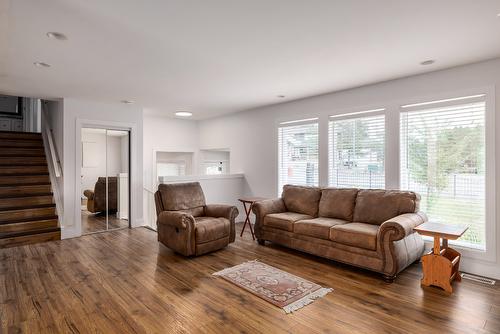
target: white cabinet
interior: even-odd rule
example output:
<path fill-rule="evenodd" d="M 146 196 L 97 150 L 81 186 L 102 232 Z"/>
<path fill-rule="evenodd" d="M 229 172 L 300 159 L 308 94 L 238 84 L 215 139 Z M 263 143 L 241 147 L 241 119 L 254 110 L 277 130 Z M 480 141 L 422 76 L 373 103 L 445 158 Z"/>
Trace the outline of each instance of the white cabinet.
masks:
<path fill-rule="evenodd" d="M 21 119 L 4 117 L 0 117 L 0 131 L 11 131 L 22 132 L 23 130 L 23 120 Z"/>

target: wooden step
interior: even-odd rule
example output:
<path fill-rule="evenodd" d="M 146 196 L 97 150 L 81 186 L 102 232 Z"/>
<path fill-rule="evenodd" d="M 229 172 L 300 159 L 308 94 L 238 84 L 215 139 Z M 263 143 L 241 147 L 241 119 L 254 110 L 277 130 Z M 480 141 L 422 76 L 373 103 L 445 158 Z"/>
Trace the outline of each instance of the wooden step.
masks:
<path fill-rule="evenodd" d="M 45 184 L 43 185 L 29 185 L 7 186 L 0 186 L 0 198 L 15 197 L 33 196 L 38 195 L 52 195 L 52 190 L 50 184 Z"/>
<path fill-rule="evenodd" d="M 38 148 L 43 147 L 43 140 L 36 140 L 16 139 L 1 139 L 0 142 L 0 147 L 15 147 L 34 148 Z"/>
<path fill-rule="evenodd" d="M 0 233 L 30 231 L 42 229 L 47 228 L 54 228 L 58 227 L 58 219 L 47 219 L 45 220 L 37 220 L 24 222 L 20 222 L 7 224 L 0 224 Z"/>
<path fill-rule="evenodd" d="M 35 231 L 30 231 L 34 234 L 14 236 L 7 236 L 3 238 L 0 238 L 0 248 L 4 248 L 24 245 L 50 241 L 61 240 L 61 233 L 59 228 L 52 229 L 48 229 L 44 229 Z"/>
<path fill-rule="evenodd" d="M 29 157 L 30 156 L 20 157 L 15 157 L 10 156 L 6 157 L 0 157 L 0 166 L 20 165 L 24 166 L 28 165 L 43 165 L 47 164 L 47 162 L 45 156 Z"/>
<path fill-rule="evenodd" d="M 21 157 L 25 156 L 30 157 L 41 157 L 41 156 L 45 157 L 45 153 L 43 148 L 25 148 L 7 147 L 4 147 L 0 148 L 0 157 L 11 157 L 9 156 L 17 157 Z"/>
<path fill-rule="evenodd" d="M 4 186 L 25 185 L 42 185 L 42 184 L 46 185 L 50 184 L 50 179 L 48 174 L 46 175 L 32 175 L 10 176 L 0 176 L 0 186 Z"/>
<path fill-rule="evenodd" d="M 10 139 L 29 140 L 41 140 L 42 138 L 41 133 L 23 132 L 0 131 L 0 141 L 4 139 Z"/>
<path fill-rule="evenodd" d="M 0 224 L 30 221 L 34 220 L 55 219 L 57 218 L 56 210 L 55 205 L 48 207 L 32 208 L 26 209 L 12 210 L 0 211 Z"/>
<path fill-rule="evenodd" d="M 34 175 L 47 174 L 49 173 L 47 165 L 20 166 L 13 165 L 11 166 L 0 166 L 0 176 L 17 175 Z"/>
<path fill-rule="evenodd" d="M 54 205 L 52 194 L 47 196 L 34 196 L 26 197 L 0 198 L 0 210 L 13 210 L 22 208 L 41 207 L 39 206 Z"/>

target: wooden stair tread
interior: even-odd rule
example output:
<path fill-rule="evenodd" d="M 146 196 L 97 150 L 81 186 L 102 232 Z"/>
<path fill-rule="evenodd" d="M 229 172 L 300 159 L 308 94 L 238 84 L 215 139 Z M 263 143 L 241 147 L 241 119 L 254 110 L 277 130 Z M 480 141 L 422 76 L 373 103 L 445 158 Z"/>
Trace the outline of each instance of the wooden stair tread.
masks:
<path fill-rule="evenodd" d="M 17 222 L 4 224 L 0 224 L 0 233 L 9 232 L 24 231 L 28 231 L 37 230 L 45 228 L 53 228 L 58 227 L 58 219 L 43 219 L 41 220 L 35 220 L 23 222 Z"/>
<path fill-rule="evenodd" d="M 0 186 L 5 186 L 28 185 L 50 185 L 50 178 L 48 174 L 42 174 L 40 175 L 18 175 L 14 176 L 10 175 L 6 176 L 7 175 L 0 175 Z"/>
<path fill-rule="evenodd" d="M 0 166 L 8 166 L 15 165 L 20 166 L 41 165 L 46 165 L 47 163 L 45 156 L 35 156 L 37 157 L 23 156 L 17 157 L 13 156 L 9 156 L 7 157 L 0 157 Z"/>
<path fill-rule="evenodd" d="M 19 176 L 34 175 L 48 175 L 49 173 L 48 169 L 47 164 L 42 165 L 38 165 L 22 166 L 15 165 L 5 166 L 0 166 L 0 176 L 4 176 L 15 175 Z"/>
<path fill-rule="evenodd" d="M 60 229 L 55 231 L 47 232 L 42 232 L 34 234 L 1 238 L 0 239 L 0 248 L 5 248 L 37 243 L 51 241 L 56 241 L 61 239 L 61 233 Z"/>
<path fill-rule="evenodd" d="M 43 148 L 43 142 L 40 138 L 40 140 L 35 140 L 15 139 L 2 139 L 0 142 L 0 147 L 23 147 L 28 148 L 32 147 L 33 148 Z"/>
<path fill-rule="evenodd" d="M 22 132 L 4 131 L 0 131 L 0 139 L 8 139 L 29 140 L 42 140 L 42 136 L 41 133 L 29 132 Z"/>
<path fill-rule="evenodd" d="M 53 232 L 60 231 L 60 227 L 48 227 L 44 228 L 41 228 L 27 231 L 23 231 L 5 232 L 0 233 L 0 239 L 5 238 L 21 236 L 33 235 L 35 234 Z"/>
<path fill-rule="evenodd" d="M 35 208 L 21 209 L 0 211 L 0 224 L 7 223 L 16 222 L 20 222 L 33 220 L 48 219 L 56 218 L 57 216 L 54 204 L 53 206 Z"/>
<path fill-rule="evenodd" d="M 0 212 L 2 211 L 19 209 L 34 208 L 54 206 L 53 197 L 52 195 L 39 195 L 35 196 L 15 197 L 0 198 Z"/>
<path fill-rule="evenodd" d="M 22 197 L 35 196 L 44 196 L 53 195 L 51 186 L 50 184 L 36 185 L 29 185 L 19 184 L 21 185 L 9 186 L 0 185 L 0 198 Z"/>
<path fill-rule="evenodd" d="M 0 156 L 6 157 L 7 156 L 21 157 L 24 156 L 45 156 L 45 152 L 43 148 L 44 147 L 38 148 L 28 148 L 6 147 L 2 147 L 0 150 Z"/>

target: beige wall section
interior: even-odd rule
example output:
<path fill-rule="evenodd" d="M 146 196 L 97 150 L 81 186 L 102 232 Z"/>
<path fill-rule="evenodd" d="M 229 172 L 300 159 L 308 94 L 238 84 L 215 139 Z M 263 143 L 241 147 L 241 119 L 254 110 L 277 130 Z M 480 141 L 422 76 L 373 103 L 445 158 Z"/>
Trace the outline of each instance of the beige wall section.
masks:
<path fill-rule="evenodd" d="M 383 107 L 387 108 L 387 127 L 397 128 L 400 105 L 432 99 L 466 94 L 473 90 L 486 88 L 493 92 L 494 113 L 496 117 L 494 133 L 500 133 L 500 77 L 500 59 L 483 62 L 375 84 L 338 92 L 250 110 L 199 122 L 200 149 L 209 148 L 226 147 L 231 150 L 230 161 L 232 170 L 245 173 L 249 192 L 254 195 L 269 197 L 275 197 L 277 193 L 277 123 L 281 121 L 313 117 L 319 117 L 322 125 L 326 124 L 329 115 L 345 113 Z M 386 172 L 387 183 L 391 188 L 399 183 L 399 134 L 393 131 L 387 133 L 387 149 L 386 156 L 388 168 Z M 463 269 L 468 271 L 494 277 L 500 278 L 500 247 L 496 247 L 492 261 L 483 261 L 473 257 L 464 257 Z M 323 186 L 326 182 L 327 164 L 325 149 L 321 149 L 320 162 L 322 169 L 320 180 Z M 495 242 L 488 247 L 493 249 L 500 240 L 500 217 L 496 214 L 493 234 Z M 324 126 L 320 136 L 320 145 L 327 143 L 327 133 Z M 500 160 L 496 165 L 494 176 L 500 176 Z M 496 177 L 495 194 L 500 188 L 500 177 Z M 495 148 L 495 157 L 500 157 L 500 143 Z M 500 196 L 496 196 L 496 201 L 492 206 L 500 207 Z"/>

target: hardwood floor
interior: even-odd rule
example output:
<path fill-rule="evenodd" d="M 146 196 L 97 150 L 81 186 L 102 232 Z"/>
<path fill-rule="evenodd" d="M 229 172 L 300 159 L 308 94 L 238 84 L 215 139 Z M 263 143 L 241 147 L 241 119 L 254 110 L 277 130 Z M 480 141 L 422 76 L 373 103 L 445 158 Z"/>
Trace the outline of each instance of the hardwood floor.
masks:
<path fill-rule="evenodd" d="M 273 245 L 259 246 L 247 233 L 226 249 L 196 258 L 186 258 L 176 255 L 156 241 L 156 233 L 144 228 L 89 235 L 74 239 L 4 249 L 0 249 L 0 333 L 59 333 L 230 333 L 234 332 L 263 333 L 487 333 L 500 332 L 500 289 L 467 281 L 455 285 L 455 292 L 450 297 L 437 288 L 421 288 L 420 283 L 421 271 L 419 265 L 414 265 L 399 276 L 395 283 L 387 284 L 376 274 Z M 220 278 L 212 276 L 213 272 L 252 259 L 258 259 L 268 264 L 328 287 L 334 288 L 334 292 L 288 316 L 280 309 Z"/>
<path fill-rule="evenodd" d="M 104 231 L 106 230 L 106 214 L 104 213 L 95 214 L 88 211 L 82 209 L 81 213 L 82 231 L 83 234 L 87 234 L 92 233 Z M 128 220 L 124 219 L 118 219 L 115 214 L 110 214 L 108 218 L 108 226 L 109 230 L 121 228 L 125 228 L 129 226 Z"/>

